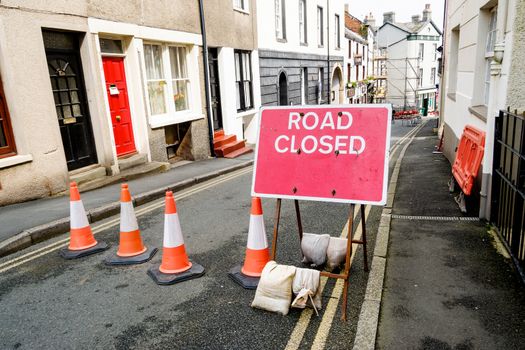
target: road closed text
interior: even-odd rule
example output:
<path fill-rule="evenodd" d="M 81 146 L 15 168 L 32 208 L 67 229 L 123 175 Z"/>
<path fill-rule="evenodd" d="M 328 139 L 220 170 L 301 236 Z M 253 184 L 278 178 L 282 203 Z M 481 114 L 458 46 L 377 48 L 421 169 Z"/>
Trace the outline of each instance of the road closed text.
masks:
<path fill-rule="evenodd" d="M 324 135 L 320 136 L 312 135 L 305 135 L 301 136 L 291 135 L 281 135 L 276 138 L 274 144 L 275 150 L 279 153 L 297 153 L 299 149 L 306 154 L 318 153 L 325 154 L 329 154 L 338 151 L 338 154 L 358 155 L 364 152 L 366 145 L 364 138 L 358 135 L 349 135 L 345 133 L 341 135 Z M 326 130 L 341 131 L 348 130 L 352 127 L 353 118 L 351 113 L 344 111 L 334 115 L 330 112 L 327 112 L 323 115 L 318 115 L 316 112 L 310 111 L 301 116 L 302 113 L 294 112 L 289 112 L 288 127 L 289 131 L 299 130 L 307 131 L 317 130 L 321 131 Z"/>

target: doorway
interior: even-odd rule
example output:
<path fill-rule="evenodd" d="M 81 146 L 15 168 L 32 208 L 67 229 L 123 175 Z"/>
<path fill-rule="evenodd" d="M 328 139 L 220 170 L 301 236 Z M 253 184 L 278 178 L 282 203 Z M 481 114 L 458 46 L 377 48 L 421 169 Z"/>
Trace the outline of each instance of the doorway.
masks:
<path fill-rule="evenodd" d="M 209 73 L 209 78 L 211 101 L 211 105 L 213 121 L 213 129 L 218 130 L 223 128 L 222 112 L 221 108 L 220 95 L 220 84 L 219 80 L 218 59 L 218 48 L 209 48 L 208 51 Z"/>
<path fill-rule="evenodd" d="M 124 65 L 124 57 L 102 57 L 104 73 L 106 82 L 106 87 L 115 142 L 117 157 L 136 152 L 128 95 Z"/>
<path fill-rule="evenodd" d="M 78 33 L 68 32 L 42 31 L 49 73 L 59 126 L 68 169 L 70 171 L 96 163 L 97 159 L 93 136 L 81 63 L 79 47 L 80 37 Z"/>
<path fill-rule="evenodd" d="M 279 105 L 283 106 L 288 105 L 288 96 L 287 89 L 288 87 L 286 74 L 282 71 L 279 76 L 279 82 L 278 84 L 279 88 L 278 95 L 278 99 Z"/>

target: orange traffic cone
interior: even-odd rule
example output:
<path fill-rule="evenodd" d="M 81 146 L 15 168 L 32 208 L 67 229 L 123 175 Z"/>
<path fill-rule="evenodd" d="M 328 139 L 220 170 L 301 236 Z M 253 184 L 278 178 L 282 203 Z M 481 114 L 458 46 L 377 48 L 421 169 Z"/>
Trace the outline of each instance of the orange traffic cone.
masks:
<path fill-rule="evenodd" d="M 97 242 L 94 237 L 90 227 L 86 213 L 82 202 L 76 182 L 71 182 L 70 187 L 70 243 L 68 247 L 60 250 L 60 255 L 66 259 L 73 259 L 97 253 L 109 248 L 105 242 Z"/>
<path fill-rule="evenodd" d="M 236 266 L 230 270 L 229 275 L 233 280 L 242 286 L 247 289 L 256 289 L 264 266 L 270 261 L 268 245 L 265 229 L 261 201 L 260 197 L 253 197 L 252 202 L 249 227 L 245 261 L 242 267 Z"/>
<path fill-rule="evenodd" d="M 174 198 L 172 191 L 166 192 L 165 218 L 164 229 L 163 252 L 162 261 L 160 266 L 156 266 L 149 269 L 148 273 L 157 284 L 162 285 L 168 285 L 199 277 L 204 274 L 204 268 L 200 265 L 189 260 L 185 248 L 181 229 Z"/>
<path fill-rule="evenodd" d="M 120 239 L 119 247 L 115 256 L 109 257 L 105 260 L 106 264 L 111 265 L 126 265 L 143 263 L 149 261 L 157 251 L 157 248 L 149 250 L 145 247 L 142 241 L 129 190 L 127 184 L 121 184 L 121 194 Z"/>

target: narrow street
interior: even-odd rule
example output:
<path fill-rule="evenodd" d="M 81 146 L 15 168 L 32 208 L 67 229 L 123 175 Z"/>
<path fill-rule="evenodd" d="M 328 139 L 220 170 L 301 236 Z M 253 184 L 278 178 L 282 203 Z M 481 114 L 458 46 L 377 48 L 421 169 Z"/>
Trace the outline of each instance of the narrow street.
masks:
<path fill-rule="evenodd" d="M 248 167 L 175 193 L 183 233 L 190 258 L 207 268 L 204 277 L 170 286 L 157 286 L 146 273 L 149 267 L 161 260 L 160 252 L 147 264 L 123 267 L 106 267 L 102 261 L 116 250 L 118 242 L 118 215 L 91 226 L 98 240 L 109 242 L 112 248 L 104 253 L 69 262 L 59 257 L 57 250 L 64 245 L 68 235 L 63 235 L 0 260 L 1 348 L 114 348 L 118 349 L 137 348 L 247 348 L 269 349 L 305 347 L 335 349 L 351 347 L 368 276 L 363 270 L 363 255 L 360 247 L 352 264 L 349 293 L 348 323 L 340 322 L 341 290 L 332 279 L 327 281 L 323 293 L 323 309 L 318 317 L 309 310 L 292 309 L 286 317 L 250 308 L 255 291 L 243 290 L 226 275 L 229 269 L 243 260 L 250 207 L 250 191 L 252 168 Z M 346 205 L 315 202 L 300 202 L 304 231 L 341 236 L 347 217 L 348 209 Z M 283 201 L 277 262 L 299 266 L 301 257 L 292 201 Z M 135 209 L 144 241 L 147 247 L 162 247 L 164 200 L 158 200 Z M 392 127 L 391 167 L 399 153 L 398 143 L 408 140 L 403 137 L 418 130 L 396 122 Z M 370 262 L 374 246 L 380 212 L 378 207 L 368 207 L 367 226 Z M 267 237 L 272 241 L 274 200 L 264 199 L 263 204 Z"/>

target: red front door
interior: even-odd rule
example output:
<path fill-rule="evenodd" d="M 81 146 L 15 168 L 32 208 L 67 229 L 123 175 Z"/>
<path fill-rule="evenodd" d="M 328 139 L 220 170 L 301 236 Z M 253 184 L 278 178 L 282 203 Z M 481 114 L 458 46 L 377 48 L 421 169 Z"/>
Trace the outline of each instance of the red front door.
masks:
<path fill-rule="evenodd" d="M 127 90 L 123 58 L 119 57 L 103 57 L 103 66 L 105 75 L 106 85 L 115 141 L 117 156 L 128 154 L 136 151 L 135 146 Z"/>

